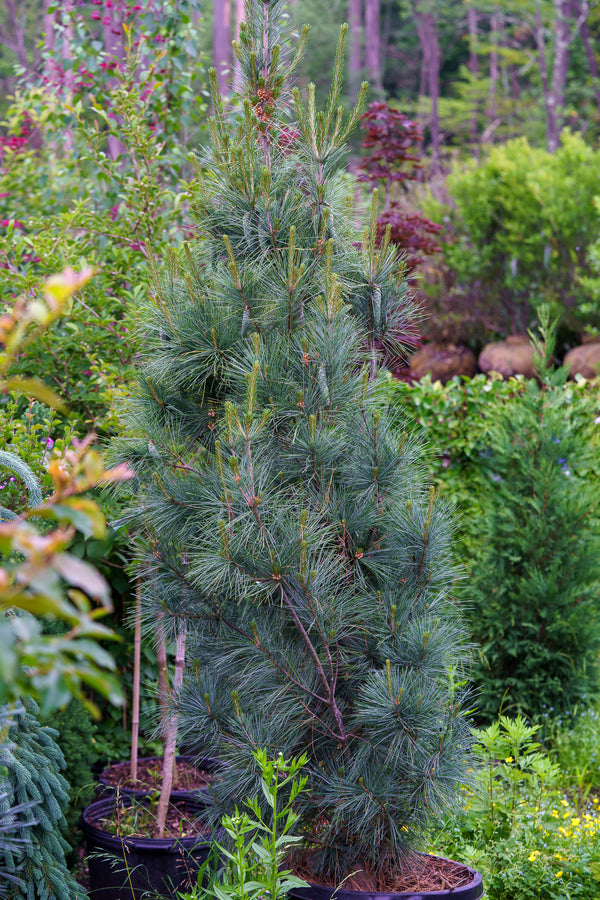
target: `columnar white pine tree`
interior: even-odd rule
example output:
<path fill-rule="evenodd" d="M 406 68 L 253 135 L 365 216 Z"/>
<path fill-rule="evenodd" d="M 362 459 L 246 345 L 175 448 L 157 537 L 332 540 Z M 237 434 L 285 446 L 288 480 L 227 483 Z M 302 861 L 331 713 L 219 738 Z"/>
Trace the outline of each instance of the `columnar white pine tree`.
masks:
<path fill-rule="evenodd" d="M 199 236 L 177 260 L 172 259 L 142 320 L 146 349 L 137 392 L 128 407 L 133 434 L 122 451 L 138 474 L 138 503 L 134 514 L 146 539 L 139 544 L 149 622 L 178 632 L 183 621 L 188 628 L 188 674 L 180 700 L 181 728 L 199 750 L 229 763 L 214 785 L 215 815 L 256 792 L 255 747 L 288 757 L 307 752 L 311 790 L 300 807 L 303 826 L 315 832 L 314 870 L 338 879 L 358 867 L 377 875 L 409 851 L 430 816 L 454 796 L 463 772 L 469 730 L 453 680 L 466 658 L 465 634 L 452 598 L 451 524 L 446 509 L 423 482 L 421 446 L 401 425 L 376 410 L 371 391 L 379 360 L 399 353 L 414 327 L 415 309 L 389 242 L 376 247 L 376 203 L 362 237 L 355 232 L 349 184 L 341 167 L 345 141 L 359 114 L 358 106 L 346 121 L 338 104 L 343 68 L 343 28 L 327 109 L 317 112 L 312 86 L 305 101 L 288 83 L 305 44 L 306 30 L 293 58 L 284 40 L 286 24 L 282 0 L 250 0 L 236 50 L 245 83 L 236 108 L 223 110 L 213 73 L 214 105 L 210 149 L 200 163 L 196 207 Z"/>

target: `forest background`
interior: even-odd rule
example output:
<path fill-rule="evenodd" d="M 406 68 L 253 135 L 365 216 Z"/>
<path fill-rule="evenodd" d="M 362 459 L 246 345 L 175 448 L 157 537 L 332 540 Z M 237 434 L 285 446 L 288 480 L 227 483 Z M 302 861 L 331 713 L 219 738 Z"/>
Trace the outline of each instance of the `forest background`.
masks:
<path fill-rule="evenodd" d="M 600 7 L 592 0 L 414 0 L 334 0 L 326 5 L 316 0 L 291 0 L 289 10 L 296 23 L 313 23 L 310 47 L 299 77 L 325 88 L 341 21 L 347 21 L 350 29 L 346 92 L 348 100 L 355 99 L 362 77 L 369 78 L 372 99 L 390 98 L 406 113 L 426 124 L 426 142 L 435 163 L 452 148 L 473 148 L 522 135 L 553 152 L 558 145 L 561 127 L 566 125 L 593 140 L 597 133 L 600 107 L 600 85 L 597 49 L 600 37 Z M 191 25 L 187 50 L 203 68 L 215 64 L 223 92 L 227 93 L 232 64 L 231 40 L 237 35 L 243 14 L 243 0 L 176 0 L 130 3 L 114 0 L 3 0 L 0 22 L 0 91 L 3 111 L 20 78 L 42 72 L 49 83 L 63 82 L 72 90 L 77 79 L 77 28 L 73 13 L 85 19 L 93 34 L 96 52 L 122 58 L 125 52 L 123 23 L 137 32 L 154 19 L 157 41 L 172 16 L 180 16 Z"/>

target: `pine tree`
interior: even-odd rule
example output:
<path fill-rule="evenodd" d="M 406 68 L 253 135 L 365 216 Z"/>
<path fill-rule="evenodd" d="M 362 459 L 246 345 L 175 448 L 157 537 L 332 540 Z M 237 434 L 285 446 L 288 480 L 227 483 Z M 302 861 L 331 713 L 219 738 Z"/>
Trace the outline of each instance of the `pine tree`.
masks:
<path fill-rule="evenodd" d="M 376 879 L 410 851 L 430 818 L 454 798 L 462 776 L 469 731 L 458 685 L 468 652 L 463 626 L 450 592 L 456 574 L 451 555 L 451 520 L 445 507 L 424 482 L 421 446 L 402 424 L 376 411 L 371 391 L 380 360 L 400 353 L 414 323 L 415 309 L 388 238 L 377 244 L 376 197 L 367 229 L 357 236 L 343 163 L 345 141 L 359 116 L 359 105 L 345 121 L 338 103 L 343 67 L 343 27 L 327 109 L 316 112 L 312 85 L 306 101 L 287 85 L 307 40 L 306 28 L 293 58 L 285 42 L 286 22 L 282 0 L 250 0 L 236 50 L 246 82 L 238 106 L 224 111 L 213 74 L 214 110 L 210 150 L 200 162 L 196 206 L 199 238 L 170 263 L 141 319 L 146 351 L 137 392 L 127 407 L 132 434 L 120 451 L 137 473 L 138 496 L 132 519 L 137 524 L 147 626 L 171 634 L 189 626 L 188 675 L 180 700 L 181 726 L 188 742 L 228 763 L 214 785 L 215 817 L 256 792 L 259 774 L 252 754 L 258 746 L 288 759 L 306 752 L 311 791 L 299 807 L 305 833 L 314 832 L 313 869 L 338 881 L 359 867 Z"/>
<path fill-rule="evenodd" d="M 504 411 L 490 432 L 489 487 L 479 498 L 485 513 L 477 530 L 482 549 L 475 558 L 468 593 L 473 635 L 480 645 L 480 661 L 474 673 L 479 685 L 479 711 L 485 719 L 493 720 L 500 711 L 511 716 L 520 713 L 535 721 L 544 715 L 574 709 L 584 698 L 590 700 L 598 690 L 598 651 L 600 647 L 600 618 L 597 607 L 600 585 L 600 528 L 598 524 L 598 500 L 586 474 L 592 464 L 588 439 L 580 433 L 571 416 L 569 392 L 565 391 L 566 369 L 551 370 L 547 367 L 554 350 L 554 329 L 548 326 L 547 310 L 542 310 L 542 343 L 538 342 L 538 381 L 531 380 Z"/>
<path fill-rule="evenodd" d="M 15 824 L 11 844 L 0 846 L 0 872 L 18 876 L 19 881 L 10 880 L 2 885 L 9 900 L 83 900 L 87 895 L 70 873 L 65 862 L 65 853 L 69 848 L 61 833 L 66 824 L 64 813 L 69 801 L 69 785 L 60 773 L 66 763 L 56 740 L 58 734 L 54 729 L 40 724 L 35 715 L 36 707 L 34 701 L 29 701 L 28 710 L 21 706 L 12 711 L 0 748 L 0 770 L 5 773 L 0 786 L 0 815 L 12 807 L 24 805 L 26 809 Z"/>

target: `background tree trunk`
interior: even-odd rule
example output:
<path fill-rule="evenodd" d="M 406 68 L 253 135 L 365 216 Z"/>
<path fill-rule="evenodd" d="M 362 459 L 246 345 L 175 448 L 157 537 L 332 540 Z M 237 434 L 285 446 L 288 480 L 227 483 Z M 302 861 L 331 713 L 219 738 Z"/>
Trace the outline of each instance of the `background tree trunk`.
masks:
<path fill-rule="evenodd" d="M 52 0 L 45 0 L 43 25 L 44 31 L 44 50 L 47 55 L 44 60 L 43 67 L 43 73 L 49 84 L 54 85 L 58 84 L 58 73 L 56 53 L 56 28 L 57 22 L 56 15 L 56 11 L 50 12 L 48 10 L 52 4 Z"/>
<path fill-rule="evenodd" d="M 105 0 L 102 19 L 103 27 L 104 48 L 108 58 L 118 67 L 121 63 L 124 55 L 123 34 L 123 23 L 122 14 L 118 4 L 112 3 L 108 4 Z M 118 138 L 110 134 L 107 139 L 107 153 L 112 160 L 117 159 L 124 149 Z"/>
<path fill-rule="evenodd" d="M 477 53 L 478 31 L 478 13 L 475 7 L 469 5 L 467 14 L 468 20 L 469 42 L 469 60 L 468 67 L 474 82 L 478 74 L 478 57 Z M 478 136 L 478 113 L 477 104 L 475 104 L 473 110 L 470 127 L 470 136 L 474 146 L 477 142 Z"/>
<path fill-rule="evenodd" d="M 237 42 L 239 38 L 241 22 L 244 21 L 245 7 L 245 0 L 234 0 L 235 4 L 234 27 L 234 38 Z M 234 71 L 233 75 L 234 83 L 234 87 L 236 91 L 242 89 L 242 79 L 240 65 L 235 54 L 232 54 Z"/>
<path fill-rule="evenodd" d="M 381 55 L 380 12 L 381 5 L 380 0 L 365 0 L 364 14 L 365 18 L 365 62 L 368 76 L 378 93 L 383 93 Z"/>
<path fill-rule="evenodd" d="M 216 69 L 220 90 L 223 95 L 227 94 L 229 89 L 228 80 L 231 73 L 231 0 L 214 0 L 213 11 L 213 63 Z"/>
<path fill-rule="evenodd" d="M 562 112 L 564 107 L 570 45 L 587 19 L 589 8 L 588 0 L 582 0 L 578 8 L 578 16 L 573 24 L 569 18 L 569 5 L 566 0 L 553 0 L 554 17 L 551 30 L 553 47 L 553 62 L 551 76 L 549 69 L 546 42 L 546 30 L 542 21 L 540 7 L 536 4 L 535 19 L 535 37 L 546 112 L 546 140 L 548 152 L 554 152 L 559 146 Z"/>
<path fill-rule="evenodd" d="M 582 22 L 580 32 L 590 72 L 599 115 L 600 115 L 600 73 L 591 40 L 589 27 L 587 18 Z M 578 0 L 574 0 L 574 6 L 575 16 L 579 18 L 582 11 L 581 6 L 583 5 Z"/>
<path fill-rule="evenodd" d="M 358 96 L 362 76 L 363 62 L 363 55 L 362 0 L 349 0 L 348 5 L 348 19 L 350 35 L 349 66 L 349 82 L 350 100 L 354 103 Z"/>
<path fill-rule="evenodd" d="M 430 135 L 433 169 L 439 168 L 439 149 L 440 145 L 439 114 L 438 107 L 439 93 L 440 52 L 437 23 L 435 16 L 435 4 L 426 3 L 421 0 L 415 0 L 414 7 L 414 18 L 422 53 L 422 69 L 421 82 L 426 91 L 431 103 L 430 126 Z"/>
<path fill-rule="evenodd" d="M 487 109 L 487 115 L 488 123 L 485 130 L 485 134 L 490 133 L 497 116 L 497 111 L 498 107 L 497 96 L 499 76 L 499 58 L 498 49 L 501 32 L 501 18 L 499 12 L 494 12 L 490 18 L 490 44 L 491 48 L 489 66 L 489 87 Z"/>

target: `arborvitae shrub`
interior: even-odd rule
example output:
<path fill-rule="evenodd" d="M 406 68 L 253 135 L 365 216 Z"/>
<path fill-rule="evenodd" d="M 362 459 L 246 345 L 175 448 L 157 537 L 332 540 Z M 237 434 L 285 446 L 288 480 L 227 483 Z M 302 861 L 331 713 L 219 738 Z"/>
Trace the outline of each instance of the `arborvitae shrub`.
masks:
<path fill-rule="evenodd" d="M 541 384 L 531 380 L 506 409 L 499 409 L 497 421 L 490 430 L 490 479 L 482 484 L 480 498 L 484 512 L 477 536 L 482 548 L 474 560 L 468 594 L 471 607 L 472 633 L 480 645 L 480 662 L 475 673 L 480 687 L 479 710 L 484 719 L 494 719 L 500 710 L 511 715 L 520 713 L 537 720 L 541 714 L 569 710 L 587 696 L 589 700 L 598 687 L 598 651 L 600 647 L 600 616 L 597 609 L 600 592 L 600 535 L 597 492 L 584 477 L 590 462 L 590 445 L 577 423 L 563 387 L 567 375 L 563 369 L 552 373 L 540 367 Z M 550 356 L 553 336 L 547 333 Z"/>
<path fill-rule="evenodd" d="M 343 53 L 338 47 L 330 101 L 325 112 L 315 112 L 311 87 L 306 104 L 295 90 L 292 110 L 287 101 L 288 49 L 280 43 L 285 25 L 282 0 L 251 0 L 238 49 L 246 84 L 239 103 L 226 114 L 216 94 L 211 146 L 202 163 L 196 202 L 199 239 L 171 263 L 143 317 L 146 353 L 137 391 L 128 407 L 132 438 L 121 451 L 137 473 L 137 520 L 147 628 L 188 635 L 188 675 L 179 707 L 186 741 L 227 763 L 213 784 L 213 818 L 258 792 L 259 774 L 252 751 L 259 747 L 288 759 L 306 752 L 310 791 L 298 804 L 304 833 L 315 838 L 310 866 L 336 883 L 359 868 L 364 885 L 372 885 L 406 857 L 430 819 L 455 798 L 464 773 L 469 734 L 459 687 L 467 654 L 465 631 L 453 597 L 452 525 L 447 510 L 423 480 L 422 445 L 374 404 L 375 371 L 384 357 L 401 351 L 402 337 L 414 323 L 415 308 L 399 269 L 396 250 L 384 239 L 378 247 L 376 201 L 364 234 L 356 233 L 341 166 L 345 140 L 359 112 L 345 122 L 337 108 Z"/>

